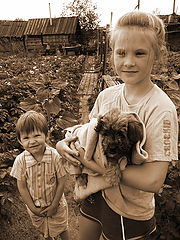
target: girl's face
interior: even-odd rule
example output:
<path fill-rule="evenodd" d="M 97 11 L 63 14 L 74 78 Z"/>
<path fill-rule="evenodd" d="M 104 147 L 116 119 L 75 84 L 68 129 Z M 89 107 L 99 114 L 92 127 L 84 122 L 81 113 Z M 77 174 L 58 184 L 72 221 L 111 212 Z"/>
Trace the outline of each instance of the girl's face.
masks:
<path fill-rule="evenodd" d="M 38 157 L 42 156 L 44 153 L 45 148 L 46 144 L 46 138 L 45 134 L 41 132 L 38 130 L 34 130 L 33 132 L 29 133 L 28 134 L 24 132 L 20 134 L 20 142 L 24 149 L 31 153 L 35 158 Z"/>
<path fill-rule="evenodd" d="M 115 69 L 120 78 L 127 84 L 133 85 L 138 84 L 145 81 L 150 81 L 150 76 L 154 60 L 154 52 L 150 41 L 145 34 L 145 33 L 139 30 L 134 27 L 128 28 L 129 27 L 124 27 L 117 32 L 114 47 L 113 57 Z"/>

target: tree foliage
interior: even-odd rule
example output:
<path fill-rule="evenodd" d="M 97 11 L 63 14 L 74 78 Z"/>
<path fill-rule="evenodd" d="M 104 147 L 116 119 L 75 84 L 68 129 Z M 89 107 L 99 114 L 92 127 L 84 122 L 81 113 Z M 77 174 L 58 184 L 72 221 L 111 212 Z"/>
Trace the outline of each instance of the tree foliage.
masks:
<path fill-rule="evenodd" d="M 68 5 L 64 5 L 63 8 L 61 15 L 62 17 L 69 16 L 78 16 L 81 28 L 85 30 L 93 30 L 97 28 L 100 22 L 99 15 L 97 12 L 97 5 L 92 3 L 92 0 L 72 0 Z"/>

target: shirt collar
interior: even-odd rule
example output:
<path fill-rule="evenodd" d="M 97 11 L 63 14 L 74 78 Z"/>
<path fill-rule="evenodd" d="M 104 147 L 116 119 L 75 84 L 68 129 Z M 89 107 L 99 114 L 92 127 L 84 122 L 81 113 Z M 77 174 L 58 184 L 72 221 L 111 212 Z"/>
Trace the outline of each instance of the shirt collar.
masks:
<path fill-rule="evenodd" d="M 31 167 L 39 163 L 42 163 L 42 162 L 47 163 L 51 163 L 51 151 L 49 147 L 47 145 L 42 159 L 40 162 L 39 162 L 27 151 L 25 149 L 25 155 L 26 167 Z"/>

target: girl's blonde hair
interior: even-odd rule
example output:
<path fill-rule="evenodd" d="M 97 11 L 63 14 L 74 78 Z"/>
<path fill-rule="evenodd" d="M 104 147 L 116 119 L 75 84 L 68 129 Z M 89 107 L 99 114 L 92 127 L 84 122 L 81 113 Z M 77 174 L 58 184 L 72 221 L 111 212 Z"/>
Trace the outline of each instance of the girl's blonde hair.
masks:
<path fill-rule="evenodd" d="M 46 119 L 43 114 L 39 113 L 35 111 L 27 111 L 27 112 L 20 116 L 20 117 L 17 122 L 16 127 L 16 131 L 17 137 L 20 141 L 20 137 L 21 133 L 26 133 L 28 134 L 36 130 L 37 130 L 45 134 L 46 138 L 48 134 L 48 125 Z"/>
<path fill-rule="evenodd" d="M 165 51 L 166 53 L 165 34 L 165 29 L 163 21 L 157 16 L 152 14 L 138 11 L 135 11 L 127 13 L 126 14 L 120 17 L 111 33 L 110 34 L 110 45 L 113 50 L 116 39 L 117 33 L 122 27 L 135 27 L 139 30 L 144 32 L 148 36 L 154 50 L 156 60 L 160 60 L 163 58 Z M 148 30 L 150 31 L 145 31 Z"/>

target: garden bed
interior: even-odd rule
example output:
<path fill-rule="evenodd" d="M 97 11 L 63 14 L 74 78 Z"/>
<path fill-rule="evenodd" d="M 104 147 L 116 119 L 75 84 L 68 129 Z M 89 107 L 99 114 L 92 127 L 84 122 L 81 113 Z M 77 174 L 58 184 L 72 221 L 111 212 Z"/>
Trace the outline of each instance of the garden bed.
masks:
<path fill-rule="evenodd" d="M 50 141 L 53 146 L 64 137 L 63 128 L 78 122 L 79 116 L 79 99 L 77 94 L 77 90 L 84 71 L 83 65 L 85 58 L 83 55 L 78 57 L 74 56 L 67 56 L 61 57 L 51 56 L 45 57 L 41 56 L 37 57 L 23 57 L 11 56 L 0 59 L 0 124 L 0 201 L 0 223 L 1 227 L 0 236 L 0 240 L 11 240 L 15 239 L 26 240 L 38 239 L 38 233 L 32 224 L 17 189 L 15 180 L 8 175 L 15 158 L 22 150 L 16 139 L 15 128 L 15 124 L 21 113 L 29 109 L 34 109 L 42 112 L 47 116 L 50 130 Z M 154 239 L 159 240 L 173 240 L 180 239 L 180 219 L 178 214 L 180 210 L 180 164 L 174 166 L 170 166 L 163 191 L 156 196 L 157 202 L 156 213 L 158 229 L 157 233 Z M 180 64 L 179 66 L 180 53 L 169 53 L 169 60 L 164 70 L 157 74 L 152 76 L 154 82 L 155 82 L 167 92 L 177 106 L 178 116 L 180 109 L 178 105 L 180 101 L 179 90 L 179 84 Z M 69 212 L 70 234 L 72 240 L 78 240 L 78 205 L 73 199 L 72 191 L 73 187 L 73 181 L 71 177 L 68 177 L 65 192 L 69 207 Z M 106 74 L 114 75 L 113 71 L 110 65 L 110 60 L 107 64 Z M 94 96 L 89 102 L 92 107 L 95 98 Z"/>

